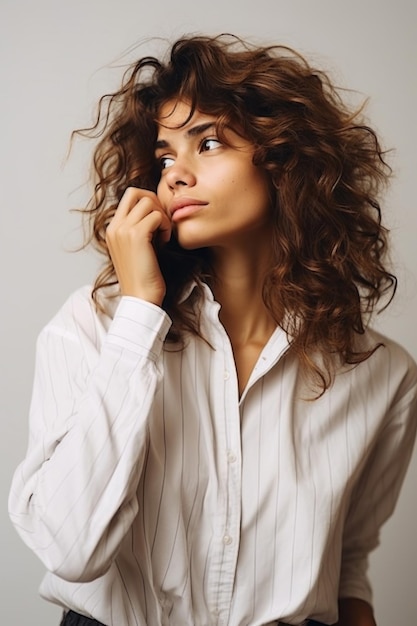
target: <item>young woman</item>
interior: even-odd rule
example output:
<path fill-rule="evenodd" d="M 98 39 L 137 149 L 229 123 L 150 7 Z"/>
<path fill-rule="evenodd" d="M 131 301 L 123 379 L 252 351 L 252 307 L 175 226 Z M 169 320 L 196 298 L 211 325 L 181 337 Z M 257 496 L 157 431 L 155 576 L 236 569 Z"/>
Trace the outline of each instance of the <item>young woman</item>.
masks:
<path fill-rule="evenodd" d="M 96 176 L 93 199 L 86 210 L 92 225 L 91 238 L 105 255 L 105 264 L 93 287 L 75 292 L 39 336 L 28 453 L 15 475 L 10 496 L 11 517 L 22 537 L 48 569 L 40 594 L 65 608 L 63 625 L 164 626 L 303 624 L 375 625 L 367 567 L 368 553 L 377 546 L 380 527 L 393 510 L 411 453 L 416 427 L 417 369 L 405 350 L 369 328 L 370 313 L 393 296 L 396 280 L 385 267 L 386 233 L 380 222 L 379 192 L 389 173 L 375 133 L 345 107 L 327 77 L 286 47 L 251 47 L 231 37 L 187 37 L 174 44 L 166 61 L 145 57 L 127 72 L 119 92 L 103 98 L 95 127 L 84 132 L 100 138 L 93 157 Z"/>

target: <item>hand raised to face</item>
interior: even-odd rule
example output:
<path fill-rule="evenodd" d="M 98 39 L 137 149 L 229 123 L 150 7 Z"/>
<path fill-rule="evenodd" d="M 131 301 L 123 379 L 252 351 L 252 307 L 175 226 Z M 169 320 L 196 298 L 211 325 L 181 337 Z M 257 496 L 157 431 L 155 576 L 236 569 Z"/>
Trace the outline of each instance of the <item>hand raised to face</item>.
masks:
<path fill-rule="evenodd" d="M 134 296 L 160 306 L 165 295 L 166 287 L 160 269 L 155 250 L 155 242 L 165 243 L 170 240 L 172 228 L 170 219 L 162 207 L 155 193 L 148 190 L 130 187 L 126 190 L 106 231 L 106 240 L 109 251 L 116 273 L 122 295 Z"/>

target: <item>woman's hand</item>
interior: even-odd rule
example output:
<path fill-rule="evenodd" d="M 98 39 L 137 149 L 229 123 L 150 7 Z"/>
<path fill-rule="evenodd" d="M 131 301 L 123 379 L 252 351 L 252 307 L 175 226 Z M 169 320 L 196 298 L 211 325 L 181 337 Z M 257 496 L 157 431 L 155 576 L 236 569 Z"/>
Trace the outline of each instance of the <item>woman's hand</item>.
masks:
<path fill-rule="evenodd" d="M 340 600 L 339 601 L 339 620 L 336 626 L 376 626 L 372 608 L 369 604 L 362 600 L 354 598 L 345 598 Z"/>
<path fill-rule="evenodd" d="M 169 241 L 172 232 L 171 221 L 161 205 L 155 193 L 147 190 L 130 187 L 125 192 L 120 202 L 113 218 L 106 231 L 106 240 L 119 283 L 122 295 L 134 296 L 155 304 L 161 306 L 166 290 L 166 286 L 159 265 L 155 251 L 155 246 Z"/>

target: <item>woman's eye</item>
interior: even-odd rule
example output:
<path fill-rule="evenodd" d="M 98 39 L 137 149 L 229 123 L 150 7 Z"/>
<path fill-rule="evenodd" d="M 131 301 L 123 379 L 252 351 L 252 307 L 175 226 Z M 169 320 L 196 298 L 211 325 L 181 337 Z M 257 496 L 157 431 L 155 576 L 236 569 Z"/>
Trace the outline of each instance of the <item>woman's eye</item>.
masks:
<path fill-rule="evenodd" d="M 172 166 L 174 162 L 174 159 L 171 157 L 161 157 L 159 160 L 161 170 L 167 169 L 168 168 Z"/>
<path fill-rule="evenodd" d="M 201 144 L 200 149 L 202 151 L 208 151 L 212 150 L 221 146 L 221 142 L 217 139 L 213 138 L 207 138 L 209 139 L 204 139 Z"/>

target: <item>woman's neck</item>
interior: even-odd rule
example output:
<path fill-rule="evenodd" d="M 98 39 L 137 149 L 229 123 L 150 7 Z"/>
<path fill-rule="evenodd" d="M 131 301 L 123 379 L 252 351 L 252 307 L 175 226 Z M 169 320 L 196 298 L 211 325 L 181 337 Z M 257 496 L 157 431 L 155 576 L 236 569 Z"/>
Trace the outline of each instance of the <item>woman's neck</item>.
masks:
<path fill-rule="evenodd" d="M 241 345 L 253 341 L 265 344 L 277 325 L 264 303 L 262 296 L 263 285 L 266 273 L 270 265 L 270 256 L 266 253 L 254 256 L 245 251 L 232 251 L 228 250 L 224 253 L 216 251 L 214 258 L 215 280 L 212 287 L 216 300 L 221 304 L 220 319 L 234 345 Z"/>
<path fill-rule="evenodd" d="M 230 339 L 236 367 L 239 396 L 244 392 L 254 368 L 264 347 L 276 328 L 276 323 L 264 303 L 262 296 L 262 292 L 265 275 L 270 264 L 270 257 L 264 252 L 255 256 L 249 253 L 250 249 L 238 250 L 215 251 L 214 260 L 215 279 L 212 285 L 214 296 L 221 306 L 220 319 Z"/>

